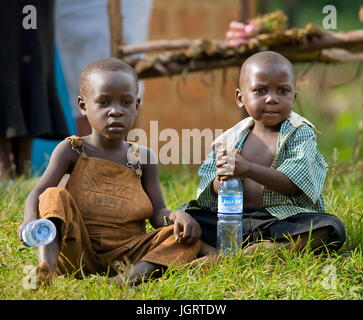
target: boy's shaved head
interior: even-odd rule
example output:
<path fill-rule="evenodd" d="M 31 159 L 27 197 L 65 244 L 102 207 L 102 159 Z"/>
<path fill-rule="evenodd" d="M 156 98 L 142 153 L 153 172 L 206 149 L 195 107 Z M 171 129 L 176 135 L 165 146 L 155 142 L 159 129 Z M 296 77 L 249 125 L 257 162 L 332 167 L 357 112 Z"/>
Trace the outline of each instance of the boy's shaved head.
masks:
<path fill-rule="evenodd" d="M 272 51 L 264 51 L 255 54 L 251 56 L 246 60 L 244 62 L 241 67 L 239 80 L 241 84 L 244 76 L 248 74 L 248 69 L 251 65 L 256 64 L 264 65 L 267 64 L 279 64 L 285 66 L 288 71 L 290 74 L 293 80 L 295 83 L 294 70 L 293 66 L 289 60 L 280 54 L 276 52 Z"/>
<path fill-rule="evenodd" d="M 88 85 L 88 78 L 90 74 L 98 72 L 106 72 L 115 71 L 115 72 L 119 71 L 127 73 L 134 77 L 135 81 L 136 91 L 138 88 L 138 77 L 136 71 L 129 65 L 125 62 L 121 60 L 114 58 L 105 58 L 103 59 L 95 60 L 84 67 L 80 74 L 79 84 L 80 88 L 80 94 L 83 95 Z"/>

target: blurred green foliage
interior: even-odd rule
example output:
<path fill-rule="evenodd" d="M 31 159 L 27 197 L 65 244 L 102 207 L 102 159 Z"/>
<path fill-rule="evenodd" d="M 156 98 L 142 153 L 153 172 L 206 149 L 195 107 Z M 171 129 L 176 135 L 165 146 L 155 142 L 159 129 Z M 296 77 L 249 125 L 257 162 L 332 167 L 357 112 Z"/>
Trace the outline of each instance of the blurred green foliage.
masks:
<path fill-rule="evenodd" d="M 363 159 L 363 147 L 359 142 L 359 137 L 363 140 L 363 134 L 362 129 L 359 129 L 359 124 L 363 122 L 363 77 L 361 73 L 360 65 L 356 63 L 342 63 L 338 64 L 299 64 L 294 66 L 297 74 L 297 85 L 298 97 L 296 101 L 294 109 L 315 124 L 316 128 L 321 132 L 318 136 L 319 149 L 328 161 L 336 148 L 337 151 L 337 157 L 339 161 L 355 161 Z M 302 75 L 307 68 L 310 68 L 306 74 Z M 356 150 L 360 151 L 355 155 Z"/>
<path fill-rule="evenodd" d="M 344 31 L 363 28 L 363 24 L 358 17 L 358 11 L 361 6 L 363 6 L 363 0 L 325 0 L 321 1 L 311 0 L 270 0 L 265 2 L 265 4 L 267 11 L 272 11 L 280 9 L 284 10 L 287 13 L 291 12 L 290 17 L 292 20 L 292 27 L 303 27 L 309 22 L 321 27 L 322 25 L 322 20 L 325 15 L 323 12 L 323 7 L 327 5 L 332 5 L 336 7 L 337 13 L 337 31 Z"/>

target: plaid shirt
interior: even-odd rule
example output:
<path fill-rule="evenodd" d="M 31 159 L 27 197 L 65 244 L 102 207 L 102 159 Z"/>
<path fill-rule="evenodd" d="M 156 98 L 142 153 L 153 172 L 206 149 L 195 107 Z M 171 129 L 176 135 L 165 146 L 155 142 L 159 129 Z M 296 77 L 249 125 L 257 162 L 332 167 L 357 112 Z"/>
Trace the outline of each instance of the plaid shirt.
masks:
<path fill-rule="evenodd" d="M 262 196 L 262 206 L 272 215 L 281 220 L 302 212 L 325 212 L 322 191 L 328 167 L 322 156 L 317 149 L 316 136 L 314 130 L 314 126 L 304 118 L 293 112 L 282 124 L 278 136 L 276 155 L 271 167 L 285 174 L 301 191 L 297 194 L 288 196 L 274 191 L 265 187 Z M 213 181 L 216 175 L 216 147 L 200 167 L 198 171 L 200 178 L 200 182 L 197 192 L 197 201 L 199 206 L 211 208 L 212 210 L 217 211 L 217 197 L 213 191 Z M 250 129 L 254 122 L 253 118 L 250 117 L 243 120 L 235 126 L 227 131 L 217 138 L 213 144 L 215 146 L 223 141 L 228 150 L 237 149 L 241 150 L 243 146 Z"/>

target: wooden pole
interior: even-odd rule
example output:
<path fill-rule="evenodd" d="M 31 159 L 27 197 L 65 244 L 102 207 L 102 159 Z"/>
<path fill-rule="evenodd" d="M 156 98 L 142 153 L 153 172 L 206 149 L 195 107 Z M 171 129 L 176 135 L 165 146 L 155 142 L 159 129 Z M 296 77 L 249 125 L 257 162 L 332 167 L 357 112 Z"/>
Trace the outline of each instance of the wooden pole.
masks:
<path fill-rule="evenodd" d="M 108 14 L 109 18 L 110 40 L 110 48 L 112 57 L 121 58 L 122 56 L 122 50 L 120 50 L 125 43 L 123 33 L 122 17 L 121 8 L 121 0 L 108 0 Z"/>
<path fill-rule="evenodd" d="M 240 21 L 244 23 L 247 23 L 249 19 L 252 19 L 256 14 L 256 0 L 240 0 Z"/>

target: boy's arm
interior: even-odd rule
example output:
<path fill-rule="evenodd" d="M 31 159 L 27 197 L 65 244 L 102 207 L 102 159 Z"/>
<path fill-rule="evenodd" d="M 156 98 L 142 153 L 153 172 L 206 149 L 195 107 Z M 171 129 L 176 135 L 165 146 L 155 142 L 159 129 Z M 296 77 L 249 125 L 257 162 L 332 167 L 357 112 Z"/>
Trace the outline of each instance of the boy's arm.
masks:
<path fill-rule="evenodd" d="M 299 189 L 286 175 L 279 171 L 271 168 L 262 166 L 254 163 L 249 162 L 247 166 L 247 170 L 246 171 L 245 176 L 261 184 L 274 191 L 281 193 L 285 195 L 293 195 L 299 192 Z"/>
<path fill-rule="evenodd" d="M 243 178 L 247 177 L 262 185 L 263 185 L 274 191 L 287 195 L 292 195 L 299 192 L 299 188 L 283 173 L 272 168 L 259 165 L 248 161 L 242 156 L 238 152 L 233 154 L 222 149 L 217 155 L 217 175 L 221 181 L 226 180 L 232 177 L 238 177 Z M 218 186 L 218 183 L 215 179 L 214 183 L 215 191 Z"/>
<path fill-rule="evenodd" d="M 49 163 L 46 170 L 39 180 L 37 184 L 27 197 L 25 205 L 23 222 L 19 229 L 21 232 L 22 227 L 27 223 L 33 220 L 38 219 L 38 213 L 39 197 L 47 188 L 52 187 L 56 187 L 62 178 L 67 172 L 70 167 L 71 163 L 77 158 L 76 152 L 73 151 L 69 142 L 65 140 L 58 144 L 51 155 Z"/>
<path fill-rule="evenodd" d="M 154 228 L 162 227 L 164 223 L 164 216 L 168 217 L 174 224 L 174 234 L 177 239 L 179 239 L 181 230 L 183 234 L 180 240 L 186 243 L 191 243 L 197 240 L 201 237 L 201 230 L 199 224 L 187 213 L 181 210 L 173 211 L 166 208 L 160 186 L 158 168 L 156 157 L 153 151 L 147 148 L 147 153 L 149 161 L 142 161 L 147 163 L 143 165 L 143 173 L 141 179 L 142 185 L 152 204 L 153 208 L 153 214 L 149 221 Z"/>

